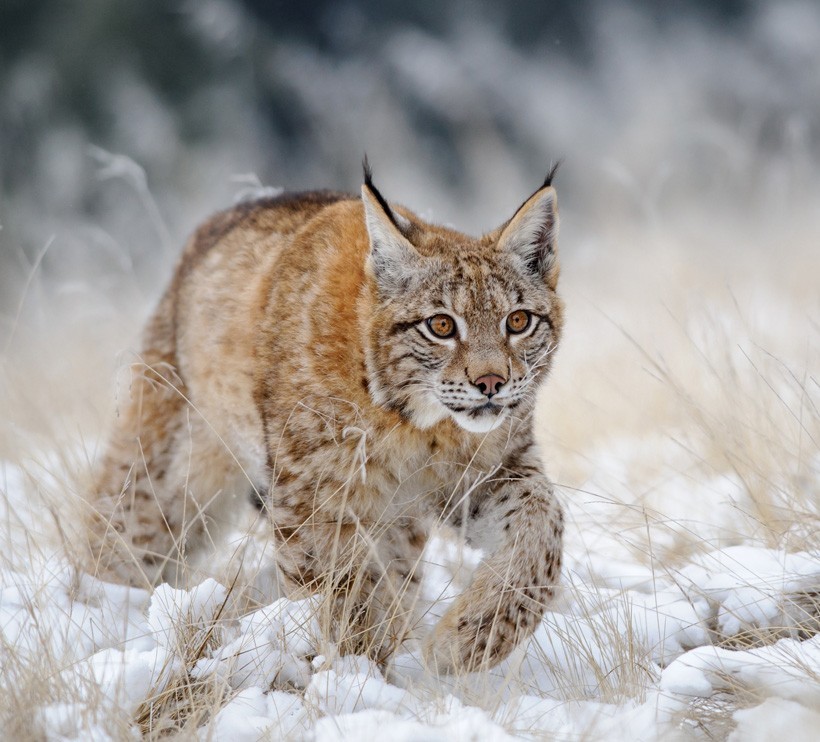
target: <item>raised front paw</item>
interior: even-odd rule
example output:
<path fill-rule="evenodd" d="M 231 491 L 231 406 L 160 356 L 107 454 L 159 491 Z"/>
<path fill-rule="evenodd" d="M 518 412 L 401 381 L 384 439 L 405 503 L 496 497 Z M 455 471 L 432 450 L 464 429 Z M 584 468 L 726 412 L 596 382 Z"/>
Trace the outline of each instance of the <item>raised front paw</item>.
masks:
<path fill-rule="evenodd" d="M 429 669 L 440 674 L 459 672 L 472 672 L 489 668 L 506 658 L 515 647 L 523 634 L 519 615 L 521 607 L 515 600 L 506 604 L 495 601 L 483 601 L 484 606 L 472 601 L 460 600 L 447 612 L 427 638 L 424 645 L 424 660 Z"/>

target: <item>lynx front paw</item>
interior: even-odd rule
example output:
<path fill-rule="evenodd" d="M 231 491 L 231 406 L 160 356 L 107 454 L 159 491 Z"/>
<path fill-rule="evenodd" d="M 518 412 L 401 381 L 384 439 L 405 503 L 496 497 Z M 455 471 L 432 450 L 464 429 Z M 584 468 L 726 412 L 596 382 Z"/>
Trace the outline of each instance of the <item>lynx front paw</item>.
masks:
<path fill-rule="evenodd" d="M 506 611 L 494 609 L 484 614 L 476 611 L 465 611 L 457 604 L 444 615 L 424 643 L 424 662 L 431 671 L 441 674 L 460 672 L 472 672 L 489 668 L 506 658 L 516 645 L 517 629 L 508 619 Z"/>

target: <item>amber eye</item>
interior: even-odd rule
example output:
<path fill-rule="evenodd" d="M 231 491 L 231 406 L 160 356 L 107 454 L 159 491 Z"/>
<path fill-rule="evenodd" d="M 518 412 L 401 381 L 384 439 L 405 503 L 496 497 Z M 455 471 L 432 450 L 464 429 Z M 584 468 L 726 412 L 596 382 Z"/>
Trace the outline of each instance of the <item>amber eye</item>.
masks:
<path fill-rule="evenodd" d="M 449 338 L 454 336 L 456 331 L 456 326 L 453 318 L 445 314 L 438 314 L 426 319 L 427 328 L 438 338 Z"/>
<path fill-rule="evenodd" d="M 525 310 L 517 310 L 509 314 L 506 324 L 508 331 L 512 334 L 519 334 L 525 331 L 530 326 L 531 320 L 531 314 Z"/>

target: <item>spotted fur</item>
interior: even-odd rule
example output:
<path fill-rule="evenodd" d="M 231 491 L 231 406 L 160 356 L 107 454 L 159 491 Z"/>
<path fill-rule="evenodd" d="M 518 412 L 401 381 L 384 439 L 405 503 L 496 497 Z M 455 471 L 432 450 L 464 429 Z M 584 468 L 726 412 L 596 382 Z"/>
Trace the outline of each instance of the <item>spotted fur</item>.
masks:
<path fill-rule="evenodd" d="M 531 432 L 535 392 L 550 367 L 561 334 L 563 306 L 555 291 L 558 278 L 556 196 L 549 177 L 505 225 L 477 239 L 424 221 L 381 197 L 368 170 L 360 198 L 335 192 L 290 194 L 246 204 L 215 216 L 196 232 L 182 255 L 171 284 L 146 330 L 140 362 L 134 366 L 130 399 L 119 416 L 96 482 L 90 537 L 95 570 L 110 578 L 133 583 L 173 578 L 186 557 L 203 548 L 251 488 L 256 503 L 269 514 L 280 572 L 290 595 L 326 594 L 343 648 L 383 658 L 415 629 L 419 558 L 433 523 L 450 523 L 486 552 L 473 580 L 425 640 L 426 660 L 439 671 L 472 670 L 496 664 L 537 627 L 559 577 L 563 513 L 542 470 Z"/>

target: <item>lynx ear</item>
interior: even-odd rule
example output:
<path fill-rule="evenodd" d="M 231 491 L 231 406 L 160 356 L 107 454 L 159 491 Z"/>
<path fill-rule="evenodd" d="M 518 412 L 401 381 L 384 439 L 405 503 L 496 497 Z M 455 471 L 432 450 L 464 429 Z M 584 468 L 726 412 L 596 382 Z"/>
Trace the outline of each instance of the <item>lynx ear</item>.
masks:
<path fill-rule="evenodd" d="M 556 192 L 551 183 L 552 172 L 542 187 L 531 196 L 518 210 L 510 221 L 502 228 L 498 243 L 500 249 L 518 257 L 527 271 L 539 275 L 551 285 L 557 280 L 558 262 L 557 257 L 558 217 Z"/>
<path fill-rule="evenodd" d="M 414 271 L 420 268 L 424 259 L 402 232 L 410 227 L 408 220 L 393 211 L 373 184 L 369 167 L 365 159 L 365 181 L 362 188 L 365 221 L 370 241 L 370 253 L 369 260 L 379 289 L 388 293 L 396 293 L 406 289 Z"/>

